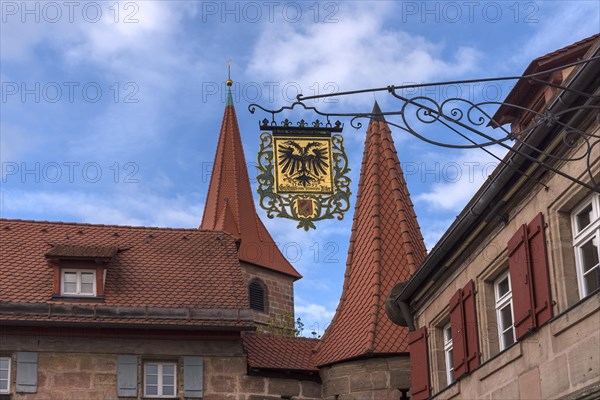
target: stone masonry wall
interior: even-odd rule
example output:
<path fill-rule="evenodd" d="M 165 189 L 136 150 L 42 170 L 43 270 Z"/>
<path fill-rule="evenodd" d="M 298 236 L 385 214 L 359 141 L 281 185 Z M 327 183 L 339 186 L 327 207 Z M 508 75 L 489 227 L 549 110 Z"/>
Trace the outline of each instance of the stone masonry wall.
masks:
<path fill-rule="evenodd" d="M 284 398 L 290 398 L 296 400 L 316 400 L 321 399 L 321 384 L 310 381 L 302 381 L 291 379 L 270 378 L 258 376 L 247 376 L 246 357 L 221 358 L 211 357 L 205 359 L 205 375 L 209 378 L 205 385 L 205 396 L 202 400 L 224 400 L 228 399 L 247 400 L 276 400 Z"/>
<path fill-rule="evenodd" d="M 324 367 L 319 371 L 323 382 L 323 400 L 400 400 L 404 398 L 402 392 L 407 392 L 410 387 L 410 364 L 408 355 L 401 356 L 353 361 L 337 364 L 330 367 Z"/>
<path fill-rule="evenodd" d="M 130 339 L 126 338 L 112 339 L 103 339 L 91 337 L 68 337 L 9 335 L 2 333 L 0 337 L 0 351 L 3 356 L 10 355 L 13 360 L 11 378 L 11 400 L 106 400 L 110 399 L 129 400 L 134 398 L 118 398 L 116 394 L 117 386 L 117 354 L 138 354 L 140 362 L 138 369 L 138 399 L 142 399 L 143 382 L 141 361 L 146 357 L 154 359 L 174 360 L 178 361 L 178 398 L 183 400 L 183 355 L 202 355 L 204 362 L 204 400 L 272 400 L 286 398 L 297 400 L 321 400 L 321 385 L 316 382 L 255 376 L 248 376 L 246 358 L 242 350 L 241 341 L 171 340 Z M 16 366 L 15 355 L 16 351 L 33 351 L 38 353 L 38 388 L 35 394 L 15 394 Z"/>
<path fill-rule="evenodd" d="M 260 279 L 267 287 L 267 312 L 260 312 L 254 311 L 254 320 L 259 324 L 266 326 L 270 322 L 281 321 L 285 321 L 293 327 L 294 315 L 294 303 L 293 278 L 284 274 L 258 267 L 245 263 L 241 263 L 242 274 L 246 282 L 256 278 Z"/>

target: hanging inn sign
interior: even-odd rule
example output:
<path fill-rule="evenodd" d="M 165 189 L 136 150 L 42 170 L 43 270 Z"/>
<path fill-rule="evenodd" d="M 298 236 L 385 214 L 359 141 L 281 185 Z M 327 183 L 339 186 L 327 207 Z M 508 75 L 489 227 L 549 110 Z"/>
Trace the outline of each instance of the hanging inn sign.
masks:
<path fill-rule="evenodd" d="M 303 120 L 294 125 L 287 119 L 280 125 L 265 118 L 260 124 L 261 133 L 257 167 L 259 171 L 257 177 L 260 206 L 266 211 L 269 218 L 279 217 L 298 221 L 298 227 L 307 230 L 316 228 L 315 221 L 336 218 L 340 221 L 350 206 L 350 185 L 348 161 L 343 144 L 342 125 L 338 120 L 334 125 L 328 121 L 324 124 L 318 120 L 309 125 Z"/>

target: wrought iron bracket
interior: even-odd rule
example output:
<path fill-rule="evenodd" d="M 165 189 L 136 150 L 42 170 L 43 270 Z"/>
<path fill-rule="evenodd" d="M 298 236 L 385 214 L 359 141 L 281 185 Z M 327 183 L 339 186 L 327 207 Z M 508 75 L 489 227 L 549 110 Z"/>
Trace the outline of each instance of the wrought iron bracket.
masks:
<path fill-rule="evenodd" d="M 513 155 L 517 155 L 545 170 L 562 176 L 579 185 L 600 193 L 600 183 L 594 175 L 591 168 L 598 160 L 596 155 L 600 148 L 600 135 L 592 131 L 584 131 L 574 122 L 584 114 L 594 115 L 595 124 L 600 124 L 600 55 L 543 71 L 527 75 L 391 86 L 310 96 L 298 95 L 295 103 L 273 110 L 253 103 L 247 109 L 254 114 L 259 109 L 272 115 L 270 119 L 265 118 L 260 124 L 261 129 L 277 125 L 276 116 L 285 111 L 300 109 L 323 116 L 326 122 L 314 122 L 332 128 L 342 124 L 338 121 L 332 124 L 331 120 L 335 118 L 350 118 L 350 125 L 357 130 L 363 126 L 359 120 L 387 116 L 395 119 L 385 119 L 388 124 L 434 146 L 456 149 L 480 149 L 511 169 L 547 188 L 544 183 L 536 179 L 529 172 L 513 164 L 509 157 L 500 158 L 490 150 L 494 146 L 499 146 Z M 443 88 L 451 85 L 506 81 L 527 82 L 533 85 L 549 87 L 555 90 L 552 102 L 541 110 L 509 101 L 477 101 L 459 97 L 449 97 L 442 101 L 426 96 L 411 96 L 403 94 L 404 90 L 431 87 Z M 360 112 L 324 112 L 304 102 L 320 98 L 347 96 L 377 92 L 386 92 L 401 103 L 396 111 L 377 114 Z M 558 83 L 553 79 L 556 73 L 569 67 L 591 70 L 591 83 L 585 87 L 576 87 L 572 78 L 564 83 Z M 500 107 L 518 114 L 526 113 L 531 116 L 527 125 L 520 130 L 510 129 L 507 122 L 496 121 L 493 116 Z M 587 177 L 585 181 L 568 173 L 558 163 L 586 160 Z M 545 140 L 531 140 L 541 131 L 546 131 Z M 290 121 L 286 119 L 281 124 L 291 126 Z M 584 151 L 569 151 L 582 147 Z M 565 101 L 563 96 L 568 96 L 570 101 Z M 303 119 L 297 125 L 306 124 Z M 432 136 L 433 129 L 438 131 Z"/>

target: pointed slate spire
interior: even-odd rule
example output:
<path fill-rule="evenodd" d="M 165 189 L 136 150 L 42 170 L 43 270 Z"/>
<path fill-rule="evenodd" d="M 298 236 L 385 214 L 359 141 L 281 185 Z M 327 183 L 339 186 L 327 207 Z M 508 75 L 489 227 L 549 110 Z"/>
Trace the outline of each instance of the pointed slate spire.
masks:
<path fill-rule="evenodd" d="M 384 309 L 385 296 L 395 284 L 408 279 L 425 257 L 426 250 L 397 154 L 389 126 L 381 115 L 372 117 L 367 131 L 364 150 L 342 295 L 333 320 L 315 351 L 314 360 L 316 365 L 323 366 L 346 360 L 379 354 L 393 354 L 407 351 L 407 330 L 394 324 L 387 316 Z M 379 105 L 375 102 L 373 114 L 382 114 Z"/>
<path fill-rule="evenodd" d="M 375 100 L 372 112 L 371 113 L 372 115 L 371 120 L 380 121 L 384 121 L 385 123 L 385 119 L 379 106 L 377 101 Z"/>
<path fill-rule="evenodd" d="M 240 239 L 240 260 L 292 276 L 297 279 L 302 277 L 281 253 L 256 212 L 239 129 L 231 92 L 229 91 L 212 171 L 202 222 L 200 228 L 207 230 L 222 230 L 236 236 Z M 233 82 L 229 78 L 226 85 L 230 87 Z"/>

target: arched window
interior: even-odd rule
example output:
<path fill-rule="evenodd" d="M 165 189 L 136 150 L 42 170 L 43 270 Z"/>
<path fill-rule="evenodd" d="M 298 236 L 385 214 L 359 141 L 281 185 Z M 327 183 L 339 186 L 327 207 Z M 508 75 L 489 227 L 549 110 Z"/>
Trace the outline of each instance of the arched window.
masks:
<path fill-rule="evenodd" d="M 263 283 L 259 280 L 252 280 L 249 285 L 249 296 L 250 308 L 255 310 L 264 312 L 266 309 L 266 291 Z"/>

